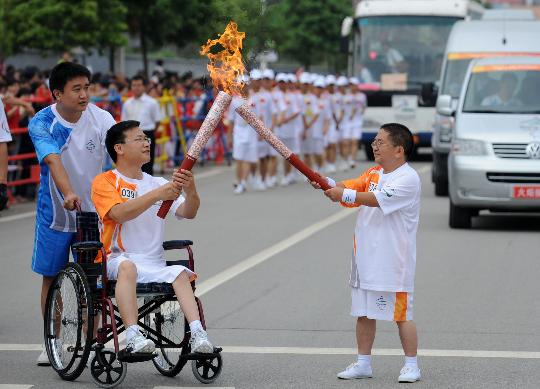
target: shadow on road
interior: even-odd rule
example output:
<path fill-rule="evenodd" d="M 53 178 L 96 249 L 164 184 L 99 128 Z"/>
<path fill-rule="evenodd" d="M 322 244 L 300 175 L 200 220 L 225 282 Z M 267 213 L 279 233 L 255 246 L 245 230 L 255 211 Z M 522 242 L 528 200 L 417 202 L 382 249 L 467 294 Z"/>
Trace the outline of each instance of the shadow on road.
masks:
<path fill-rule="evenodd" d="M 480 217 L 473 218 L 473 229 L 501 231 L 540 231 L 540 214 L 536 213 L 537 214 L 530 214 L 526 215 L 520 214 L 494 214 L 480 215 Z"/>

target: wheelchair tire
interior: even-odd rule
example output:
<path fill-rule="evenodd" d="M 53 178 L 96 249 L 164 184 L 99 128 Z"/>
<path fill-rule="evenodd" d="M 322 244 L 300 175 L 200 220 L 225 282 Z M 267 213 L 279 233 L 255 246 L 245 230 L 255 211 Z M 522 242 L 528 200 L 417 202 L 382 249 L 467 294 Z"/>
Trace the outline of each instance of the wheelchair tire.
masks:
<path fill-rule="evenodd" d="M 186 329 L 189 328 L 184 315 L 175 296 L 172 300 L 165 301 L 158 309 L 145 317 L 145 324 L 153 329 L 162 336 L 174 342 L 177 347 L 173 348 L 169 347 L 159 340 L 156 343 L 156 350 L 158 354 L 152 361 L 157 370 L 163 375 L 169 377 L 174 377 L 180 372 L 187 362 L 181 355 L 188 354 L 189 346 L 182 343 L 185 337 Z"/>
<path fill-rule="evenodd" d="M 113 388 L 121 384 L 125 379 L 127 372 L 127 363 L 119 361 L 117 356 L 113 351 L 97 351 L 90 364 L 90 368 L 92 379 L 97 386 L 107 389 Z"/>
<path fill-rule="evenodd" d="M 74 263 L 68 263 L 66 267 L 56 276 L 49 290 L 46 302 L 45 311 L 44 330 L 45 346 L 51 365 L 63 380 L 72 381 L 79 377 L 86 365 L 90 353 L 93 334 L 93 303 L 87 279 L 81 267 Z"/>
<path fill-rule="evenodd" d="M 217 356 L 205 359 L 192 360 L 192 371 L 196 379 L 202 383 L 209 384 L 215 381 L 221 373 L 223 364 L 221 354 L 217 354 Z"/>

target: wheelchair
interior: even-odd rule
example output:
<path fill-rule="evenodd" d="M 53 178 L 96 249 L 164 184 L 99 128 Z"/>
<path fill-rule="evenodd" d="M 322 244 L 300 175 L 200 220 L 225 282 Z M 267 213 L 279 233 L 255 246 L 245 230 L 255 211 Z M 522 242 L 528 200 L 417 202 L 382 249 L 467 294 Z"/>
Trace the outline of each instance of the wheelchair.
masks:
<path fill-rule="evenodd" d="M 128 363 L 152 361 L 156 369 L 164 376 L 175 377 L 190 360 L 194 376 L 202 383 L 208 384 L 215 381 L 222 371 L 221 347 L 214 347 L 213 353 L 207 354 L 190 353 L 190 329 L 177 300 L 171 284 L 167 283 L 137 284 L 137 299 L 142 301 L 138 310 L 138 326 L 144 334 L 156 344 L 155 353 L 127 353 L 119 348 L 119 336 L 125 329 L 119 314 L 118 307 L 112 302 L 116 281 L 107 279 L 107 258 L 102 244 L 99 240 L 98 219 L 97 214 L 92 212 L 77 212 L 77 242 L 72 247 L 77 262 L 69 263 L 55 278 L 47 295 L 44 323 L 45 348 L 52 367 L 63 380 L 73 381 L 79 377 L 88 365 L 93 381 L 101 388 L 112 388 L 122 383 L 126 375 Z M 191 247 L 194 242 L 187 240 L 164 241 L 163 246 L 164 250 L 187 250 L 188 260 L 167 261 L 167 265 L 182 265 L 194 271 L 194 259 Z M 201 300 L 195 297 L 202 325 L 206 329 Z M 100 251 L 102 262 L 94 261 Z M 195 292 L 195 281 L 190 284 Z M 113 347 L 106 346 L 112 340 Z"/>

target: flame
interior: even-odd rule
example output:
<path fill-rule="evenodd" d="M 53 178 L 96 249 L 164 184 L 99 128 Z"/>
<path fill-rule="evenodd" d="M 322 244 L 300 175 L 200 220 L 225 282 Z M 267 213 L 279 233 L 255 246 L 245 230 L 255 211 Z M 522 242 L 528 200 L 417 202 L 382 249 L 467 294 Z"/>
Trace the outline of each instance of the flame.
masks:
<path fill-rule="evenodd" d="M 200 54 L 209 57 L 210 63 L 206 65 L 215 88 L 232 95 L 240 95 L 244 84 L 242 79 L 245 69 L 241 53 L 242 43 L 246 33 L 237 31 L 237 23 L 230 21 L 223 34 L 220 34 L 218 39 L 208 40 L 206 44 L 201 47 Z M 223 49 L 214 54 L 210 51 L 215 45 L 220 45 Z"/>

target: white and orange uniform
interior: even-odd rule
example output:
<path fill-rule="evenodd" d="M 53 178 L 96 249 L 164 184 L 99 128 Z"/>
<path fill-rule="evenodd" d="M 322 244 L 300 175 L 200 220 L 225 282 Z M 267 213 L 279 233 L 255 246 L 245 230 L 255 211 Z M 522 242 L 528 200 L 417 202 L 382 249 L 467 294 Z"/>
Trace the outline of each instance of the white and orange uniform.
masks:
<path fill-rule="evenodd" d="M 387 175 L 380 166 L 368 169 L 359 178 L 343 181 L 344 187 L 361 192 L 373 192 L 380 207 L 360 206 L 356 223 L 349 285 L 352 289 L 352 300 L 351 315 L 360 317 L 365 316 L 372 319 L 401 321 L 412 320 L 413 313 L 412 308 L 416 259 L 416 235 L 419 221 L 421 182 L 417 172 L 406 163 Z"/>
<path fill-rule="evenodd" d="M 160 282 L 167 282 L 171 283 L 184 271 L 188 271 L 191 280 L 196 279 L 196 274 L 183 266 L 167 266 L 162 245 L 164 238 L 165 221 L 156 215 L 163 202 L 159 201 L 135 218 L 126 222 L 119 224 L 109 217 L 108 213 L 113 206 L 129 201 L 145 194 L 167 183 L 166 179 L 149 175 L 144 172 L 141 180 L 125 177 L 115 169 L 102 173 L 95 178 L 92 184 L 91 197 L 100 219 L 100 227 L 101 239 L 107 254 L 107 271 L 109 279 L 117 279 L 119 264 L 126 260 L 132 261 L 137 267 L 137 283 Z M 174 201 L 169 213 L 175 215 L 178 208 L 185 200 L 182 195 Z"/>

